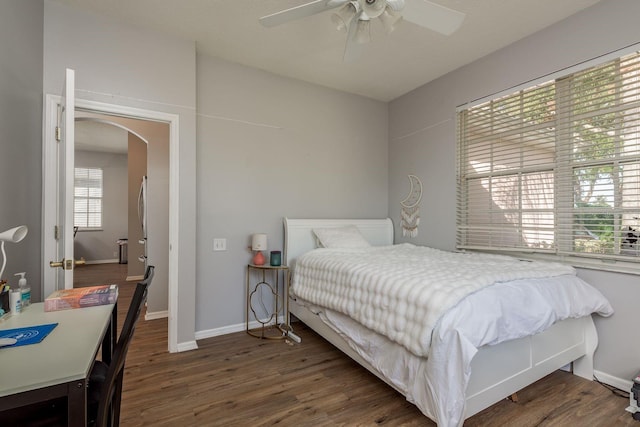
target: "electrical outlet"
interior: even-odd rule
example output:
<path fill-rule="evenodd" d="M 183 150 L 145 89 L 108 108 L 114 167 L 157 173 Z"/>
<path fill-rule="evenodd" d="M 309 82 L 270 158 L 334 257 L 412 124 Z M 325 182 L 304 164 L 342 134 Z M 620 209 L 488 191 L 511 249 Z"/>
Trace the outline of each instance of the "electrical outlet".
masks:
<path fill-rule="evenodd" d="M 213 251 L 226 251 L 226 238 L 214 238 L 213 243 Z"/>

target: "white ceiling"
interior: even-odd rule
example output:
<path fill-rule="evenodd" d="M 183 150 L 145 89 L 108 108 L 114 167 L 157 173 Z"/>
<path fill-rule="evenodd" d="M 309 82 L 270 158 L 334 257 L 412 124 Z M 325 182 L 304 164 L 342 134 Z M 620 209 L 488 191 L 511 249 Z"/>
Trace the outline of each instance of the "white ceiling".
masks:
<path fill-rule="evenodd" d="M 258 18 L 281 10 L 306 3 L 311 0 L 54 0 L 68 5 L 174 35 L 187 40 L 195 40 L 198 52 L 286 76 L 383 101 L 390 101 L 434 79 L 542 29 L 600 1 L 596 0 L 432 0 L 442 5 L 466 13 L 466 18 L 459 30 L 450 36 L 444 36 L 404 20 L 390 36 L 385 34 L 379 22 L 372 22 L 372 41 L 357 61 L 348 63 L 342 61 L 346 34 L 336 30 L 330 18 L 330 11 L 271 28 L 266 28 L 259 24 Z"/>

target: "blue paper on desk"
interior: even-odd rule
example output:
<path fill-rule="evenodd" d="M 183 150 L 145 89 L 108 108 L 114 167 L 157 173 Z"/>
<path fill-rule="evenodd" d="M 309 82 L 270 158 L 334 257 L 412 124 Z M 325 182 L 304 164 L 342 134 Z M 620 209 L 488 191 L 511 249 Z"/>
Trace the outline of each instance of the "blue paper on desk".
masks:
<path fill-rule="evenodd" d="M 17 340 L 15 344 L 1 348 L 7 348 L 33 344 L 41 342 L 59 323 L 54 323 L 50 324 L 37 325 L 31 326 L 4 330 L 0 330 L 0 338 L 13 338 Z"/>

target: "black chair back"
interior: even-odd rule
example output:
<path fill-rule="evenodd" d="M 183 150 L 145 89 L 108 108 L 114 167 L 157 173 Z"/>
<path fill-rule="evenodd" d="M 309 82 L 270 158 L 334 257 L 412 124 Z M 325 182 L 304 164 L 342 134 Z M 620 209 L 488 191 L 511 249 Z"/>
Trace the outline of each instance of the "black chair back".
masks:
<path fill-rule="evenodd" d="M 137 284 L 129 309 L 113 354 L 112 360 L 108 367 L 105 380 L 101 385 L 99 402 L 95 422 L 96 427 L 105 427 L 109 425 L 118 426 L 119 424 L 121 396 L 125 363 L 127 353 L 135 328 L 137 322 L 147 297 L 147 292 L 152 280 L 154 273 L 154 266 L 148 266 L 143 280 Z"/>

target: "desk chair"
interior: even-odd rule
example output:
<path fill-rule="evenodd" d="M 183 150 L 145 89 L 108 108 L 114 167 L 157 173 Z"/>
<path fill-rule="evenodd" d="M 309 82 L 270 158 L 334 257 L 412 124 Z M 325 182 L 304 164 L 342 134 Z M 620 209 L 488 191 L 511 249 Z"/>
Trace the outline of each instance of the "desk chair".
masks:
<path fill-rule="evenodd" d="M 98 427 L 119 426 L 120 411 L 124 369 L 127 352 L 142 308 L 146 301 L 148 288 L 151 283 L 154 273 L 154 266 L 148 266 L 143 280 L 137 284 L 127 315 L 113 353 L 112 360 L 109 365 L 101 361 L 96 361 L 91 373 L 88 392 L 88 425 Z"/>

